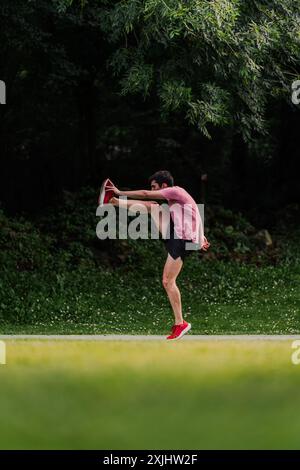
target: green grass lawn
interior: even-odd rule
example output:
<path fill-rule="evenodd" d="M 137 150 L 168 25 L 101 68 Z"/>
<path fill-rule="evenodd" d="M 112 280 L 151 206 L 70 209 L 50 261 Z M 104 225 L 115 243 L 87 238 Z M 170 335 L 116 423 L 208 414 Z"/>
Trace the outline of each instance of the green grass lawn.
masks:
<path fill-rule="evenodd" d="M 291 342 L 240 341 L 180 342 L 170 344 L 161 342 L 93 342 L 31 341 L 7 341 L 7 364 L 0 366 L 0 448 L 5 449 L 165 449 L 233 449 L 286 449 L 299 448 L 300 416 L 298 401 L 300 382 L 300 367 L 291 363 Z"/>
<path fill-rule="evenodd" d="M 86 188 L 80 197 L 81 205 L 76 197 L 70 207 L 68 198 L 64 207 L 54 209 L 40 220 L 37 226 L 23 219 L 8 219 L 0 210 L 0 334 L 108 334 L 167 334 L 173 322 L 173 315 L 162 282 L 162 273 L 167 254 L 163 243 L 158 240 L 113 240 L 101 241 L 96 239 L 95 227 L 98 220 L 91 209 L 95 194 L 92 188 Z M 210 221 L 208 236 L 212 244 L 208 254 L 194 253 L 186 259 L 178 280 L 182 296 L 183 312 L 186 319 L 192 323 L 192 334 L 300 334 L 300 232 L 295 227 L 291 230 L 281 227 L 278 232 L 272 229 L 273 247 L 260 249 L 248 235 L 249 223 L 239 214 L 220 208 L 215 208 L 217 216 Z"/>
<path fill-rule="evenodd" d="M 20 273 L 10 279 L 9 274 L 0 285 L 4 292 L 0 310 L 0 334 L 22 333 L 61 334 L 81 333 L 98 334 L 112 333 L 119 334 L 167 334 L 173 322 L 173 315 L 161 282 L 162 269 L 166 253 L 158 251 L 157 255 L 146 264 L 113 271 L 103 271 L 94 269 L 84 269 L 67 272 L 27 273 Z M 300 276 L 299 265 L 283 264 L 275 267 L 271 266 L 260 267 L 220 262 L 203 262 L 193 255 L 185 264 L 178 281 L 182 294 L 183 309 L 186 319 L 192 323 L 192 333 L 203 334 L 300 334 Z"/>

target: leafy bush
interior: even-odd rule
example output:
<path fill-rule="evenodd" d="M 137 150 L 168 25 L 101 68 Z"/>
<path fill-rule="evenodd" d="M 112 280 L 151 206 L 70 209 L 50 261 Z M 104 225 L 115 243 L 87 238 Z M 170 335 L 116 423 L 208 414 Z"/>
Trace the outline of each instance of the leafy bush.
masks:
<path fill-rule="evenodd" d="M 57 209 L 52 210 L 30 222 L 23 218 L 10 219 L 0 212 L 0 259 L 1 265 L 0 296 L 0 328 L 5 332 L 125 332 L 155 332 L 157 327 L 164 331 L 168 329 L 172 318 L 169 304 L 161 283 L 162 269 L 166 254 L 163 242 L 155 240 L 121 240 L 101 241 L 96 238 L 95 193 L 92 189 L 86 188 L 76 195 L 66 193 Z M 206 214 L 206 233 L 212 245 L 207 253 L 194 253 L 185 262 L 183 272 L 179 279 L 186 315 L 192 315 L 194 332 L 299 332 L 298 302 L 299 268 L 299 233 L 288 239 L 276 239 L 276 248 L 262 249 L 257 247 L 254 237 L 256 230 L 243 216 L 219 207 L 209 207 Z"/>
<path fill-rule="evenodd" d="M 2 270 L 7 270 L 30 271 L 43 268 L 51 264 L 53 240 L 50 236 L 42 234 L 32 223 L 21 218 L 18 220 L 11 220 L 6 217 L 2 211 L 0 211 L 0 262 Z"/>

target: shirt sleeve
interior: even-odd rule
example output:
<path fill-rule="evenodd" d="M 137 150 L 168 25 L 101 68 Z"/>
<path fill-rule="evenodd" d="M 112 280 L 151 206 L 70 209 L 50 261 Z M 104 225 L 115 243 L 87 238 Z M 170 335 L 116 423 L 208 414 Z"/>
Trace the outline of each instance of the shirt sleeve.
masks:
<path fill-rule="evenodd" d="M 178 192 L 176 188 L 172 187 L 169 187 L 161 189 L 159 191 L 163 198 L 167 200 L 176 200 L 178 195 Z"/>

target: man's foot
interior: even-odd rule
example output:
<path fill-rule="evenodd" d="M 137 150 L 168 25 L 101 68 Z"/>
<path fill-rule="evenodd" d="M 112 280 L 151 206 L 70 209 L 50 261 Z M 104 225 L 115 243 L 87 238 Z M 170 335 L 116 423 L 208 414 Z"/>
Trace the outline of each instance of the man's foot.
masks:
<path fill-rule="evenodd" d="M 174 325 L 172 328 L 172 333 L 165 339 L 170 340 L 177 340 L 179 339 L 191 329 L 191 324 L 185 321 L 182 324 L 178 325 Z"/>
<path fill-rule="evenodd" d="M 113 198 L 114 194 L 113 190 L 107 189 L 107 186 L 109 186 L 113 183 L 108 179 L 106 179 L 102 184 L 100 191 L 100 194 L 98 200 L 98 205 L 103 206 L 104 204 L 108 204 L 111 199 Z"/>

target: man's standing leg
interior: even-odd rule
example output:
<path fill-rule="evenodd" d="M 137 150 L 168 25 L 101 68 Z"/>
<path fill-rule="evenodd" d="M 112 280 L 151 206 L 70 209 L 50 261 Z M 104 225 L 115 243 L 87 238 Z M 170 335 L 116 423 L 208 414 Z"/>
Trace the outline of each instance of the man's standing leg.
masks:
<path fill-rule="evenodd" d="M 183 263 L 182 259 L 179 256 L 175 261 L 169 253 L 164 267 L 163 273 L 163 277 L 162 281 L 172 307 L 175 318 L 175 326 L 183 323 L 182 311 L 181 300 L 181 295 L 176 282 L 177 277 L 182 269 Z"/>
<path fill-rule="evenodd" d="M 175 318 L 175 324 L 172 329 L 172 333 L 167 338 L 167 340 L 177 340 L 187 333 L 191 328 L 191 324 L 183 320 L 182 314 L 181 299 L 181 295 L 176 282 L 177 277 L 181 270 L 183 263 L 181 257 L 173 259 L 169 253 L 164 269 L 163 274 L 163 283 L 172 307 Z"/>

